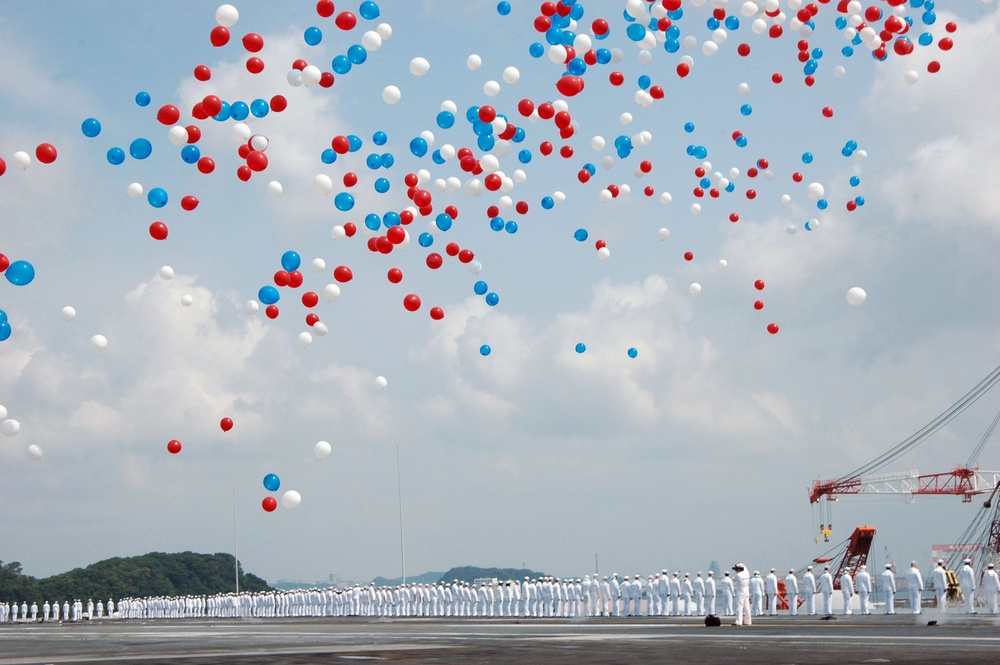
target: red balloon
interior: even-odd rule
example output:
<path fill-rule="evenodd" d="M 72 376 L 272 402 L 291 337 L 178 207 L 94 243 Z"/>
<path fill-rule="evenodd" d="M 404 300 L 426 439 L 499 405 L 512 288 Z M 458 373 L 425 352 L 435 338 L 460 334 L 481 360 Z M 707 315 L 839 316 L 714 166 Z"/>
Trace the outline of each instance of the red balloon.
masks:
<path fill-rule="evenodd" d="M 538 114 L 540 118 L 544 120 L 548 120 L 553 118 L 555 114 L 555 110 L 554 105 L 548 102 L 544 102 L 537 107 Z"/>
<path fill-rule="evenodd" d="M 443 263 L 443 259 L 440 254 L 436 253 L 430 253 L 426 259 L 426 265 L 431 269 L 436 269 L 440 268 Z"/>
<path fill-rule="evenodd" d="M 193 72 L 196 79 L 200 81 L 207 81 L 211 79 L 211 71 L 209 67 L 203 64 L 200 64 L 195 67 Z"/>
<path fill-rule="evenodd" d="M 259 172 L 265 170 L 268 164 L 268 159 L 264 152 L 253 150 L 246 156 L 247 165 L 251 170 Z"/>
<path fill-rule="evenodd" d="M 341 265 L 334 269 L 333 275 L 336 280 L 341 283 L 345 283 L 351 281 L 353 278 L 353 273 L 349 267 Z"/>
<path fill-rule="evenodd" d="M 401 226 L 397 225 L 389 228 L 386 233 L 386 236 L 391 243 L 395 245 L 401 244 L 406 238 L 406 231 Z"/>
<path fill-rule="evenodd" d="M 446 247 L 446 252 L 448 255 L 453 257 L 458 255 L 461 249 L 459 244 L 455 242 L 450 242 Z"/>
<path fill-rule="evenodd" d="M 609 29 L 609 25 L 607 20 L 602 18 L 598 18 L 593 21 L 592 26 L 592 30 L 595 35 L 604 35 L 608 33 Z"/>
<path fill-rule="evenodd" d="M 756 300 L 753 305 L 755 310 L 759 310 L 763 309 L 764 305 L 763 301 L 759 300 Z"/>
<path fill-rule="evenodd" d="M 686 251 L 683 256 L 684 260 L 688 261 L 692 261 L 694 256 L 692 252 L 690 251 Z"/>
<path fill-rule="evenodd" d="M 271 496 L 267 496 L 262 501 L 262 507 L 265 512 L 272 512 L 276 510 L 278 503 L 276 499 Z"/>
<path fill-rule="evenodd" d="M 241 144 L 238 149 L 238 154 L 240 158 L 245 160 L 249 155 L 252 149 L 248 144 Z"/>
<path fill-rule="evenodd" d="M 585 86 L 584 80 L 581 77 L 569 75 L 571 76 L 563 76 L 557 81 L 556 86 L 560 93 L 567 97 L 572 97 L 582 92 Z"/>
<path fill-rule="evenodd" d="M 181 199 L 181 207 L 186 211 L 192 211 L 197 208 L 200 202 L 198 198 L 192 195 L 187 195 Z"/>
<path fill-rule="evenodd" d="M 279 314 L 279 309 L 277 305 L 272 304 L 268 306 L 265 310 L 265 315 L 270 319 L 276 319 Z"/>
<path fill-rule="evenodd" d="M 168 235 L 168 228 L 166 224 L 161 221 L 156 221 L 149 226 L 149 235 L 156 240 L 165 240 Z"/>
<path fill-rule="evenodd" d="M 827 118 L 829 118 L 833 117 L 834 113 L 834 109 L 831 107 L 827 106 L 822 109 L 822 115 Z"/>
<path fill-rule="evenodd" d="M 309 327 L 314 325 L 319 322 L 320 318 L 316 313 L 312 312 L 305 317 L 305 321 Z"/>
<path fill-rule="evenodd" d="M 340 30 L 348 31 L 354 28 L 357 23 L 357 18 L 352 12 L 344 11 L 336 16 L 335 23 Z"/>
<path fill-rule="evenodd" d="M 252 174 L 252 170 L 248 166 L 244 165 L 237 168 L 237 177 L 241 180 L 245 182 L 251 178 Z"/>
<path fill-rule="evenodd" d="M 421 301 L 418 295 L 411 293 L 404 297 L 403 304 L 404 308 L 411 312 L 415 312 L 419 309 L 421 305 Z"/>
<path fill-rule="evenodd" d="M 350 149 L 350 141 L 345 135 L 338 135 L 333 138 L 330 145 L 337 154 L 346 154 Z"/>
<path fill-rule="evenodd" d="M 220 424 L 221 429 L 225 432 L 229 431 L 233 428 L 234 424 L 233 420 L 229 417 L 225 417 L 221 419 Z"/>
<path fill-rule="evenodd" d="M 288 286 L 291 288 L 297 288 L 303 284 L 304 278 L 301 272 L 296 270 L 289 273 L 289 281 Z"/>
<path fill-rule="evenodd" d="M 542 155 L 547 156 L 552 153 L 553 149 L 552 142 L 545 141 L 540 144 L 539 149 Z"/>
<path fill-rule="evenodd" d="M 222 99 L 215 95 L 208 95 L 203 98 L 201 104 L 202 110 L 210 117 L 214 117 L 220 113 L 222 109 Z"/>
<path fill-rule="evenodd" d="M 319 81 L 319 85 L 324 88 L 329 88 L 333 86 L 335 79 L 333 73 L 329 72 L 323 72 Z"/>
<path fill-rule="evenodd" d="M 271 99 L 270 103 L 270 107 L 271 111 L 276 112 L 280 112 L 284 111 L 287 107 L 287 100 L 284 96 L 280 95 L 274 95 Z"/>
<path fill-rule="evenodd" d="M 357 227 L 355 223 L 351 222 L 346 222 L 343 226 L 345 230 L 345 235 L 348 237 L 353 237 L 357 231 Z"/>
<path fill-rule="evenodd" d="M 414 194 L 413 201 L 419 208 L 423 208 L 431 204 L 432 200 L 432 195 L 430 191 L 422 189 L 420 189 Z"/>
<path fill-rule="evenodd" d="M 621 86 L 624 82 L 624 74 L 619 71 L 613 71 L 609 76 L 609 80 L 613 86 Z"/>
<path fill-rule="evenodd" d="M 301 299 L 302 303 L 305 307 L 310 308 L 315 307 L 319 301 L 319 297 L 317 293 L 309 291 L 304 293 Z"/>
<path fill-rule="evenodd" d="M 180 117 L 180 111 L 176 106 L 168 104 L 163 106 L 158 110 L 157 119 L 161 124 L 168 125 L 176 124 Z"/>
<path fill-rule="evenodd" d="M 256 33 L 247 33 L 242 39 L 242 43 L 245 49 L 250 52 L 255 53 L 259 52 L 263 48 L 264 42 L 263 37 Z"/>
<path fill-rule="evenodd" d="M 444 310 L 439 307 L 433 307 L 430 311 L 430 315 L 433 320 L 440 320 L 444 318 Z"/>
<path fill-rule="evenodd" d="M 215 168 L 215 163 L 213 159 L 207 156 L 205 157 L 201 157 L 198 162 L 197 167 L 200 172 L 204 174 L 209 174 L 213 172 Z"/>
<path fill-rule="evenodd" d="M 754 287 L 758 290 L 762 290 L 765 288 L 765 284 L 764 280 L 760 279 L 759 279 L 754 282 Z"/>
<path fill-rule="evenodd" d="M 5 160 L 2 159 L 4 158 L 0 158 L 0 176 L 1 176 L 5 173 L 6 169 L 6 164 Z"/>
<path fill-rule="evenodd" d="M 387 277 L 388 281 L 394 284 L 397 284 L 401 282 L 403 278 L 403 272 L 398 268 L 392 268 L 387 272 Z"/>
<path fill-rule="evenodd" d="M 49 143 L 43 143 L 36 146 L 35 155 L 39 162 L 47 164 L 54 162 L 57 157 L 57 152 L 55 147 Z"/>
<path fill-rule="evenodd" d="M 775 334 L 779 331 L 779 327 L 778 324 L 772 322 L 767 325 L 767 330 L 771 335 Z"/>
<path fill-rule="evenodd" d="M 474 258 L 474 254 L 471 250 L 467 249 L 462 249 L 458 255 L 459 261 L 462 263 L 470 263 Z"/>
<path fill-rule="evenodd" d="M 200 128 L 196 125 L 190 125 L 185 128 L 188 133 L 188 138 L 187 143 L 192 144 L 197 143 L 200 139 L 202 134 Z"/>
<path fill-rule="evenodd" d="M 0 254 L 0 274 L 6 271 L 10 264 L 10 261 L 8 257 L 1 253 Z"/>
<path fill-rule="evenodd" d="M 195 118 L 200 120 L 204 120 L 210 117 L 208 115 L 204 110 L 201 102 L 197 102 L 192 108 L 191 114 Z"/>
<path fill-rule="evenodd" d="M 210 36 L 210 41 L 214 47 L 221 47 L 227 44 L 230 39 L 230 31 L 224 26 L 219 25 L 212 29 Z"/>
<path fill-rule="evenodd" d="M 485 123 L 491 123 L 497 116 L 496 109 L 490 105 L 482 105 L 478 111 L 479 120 Z"/>
<path fill-rule="evenodd" d="M 527 117 L 531 115 L 534 110 L 535 106 L 532 100 L 525 98 L 518 103 L 518 111 L 522 116 Z"/>
<path fill-rule="evenodd" d="M 247 71 L 253 74 L 258 74 L 262 72 L 265 67 L 265 63 L 261 58 L 257 57 L 250 57 L 246 62 L 246 67 Z"/>
<path fill-rule="evenodd" d="M 686 63 L 682 62 L 676 66 L 676 71 L 679 77 L 683 78 L 687 77 L 690 73 L 690 65 Z"/>
<path fill-rule="evenodd" d="M 167 447 L 168 452 L 172 454 L 176 454 L 180 452 L 182 448 L 181 442 L 175 439 L 168 442 Z"/>
<path fill-rule="evenodd" d="M 356 173 L 352 172 L 347 172 L 343 177 L 343 182 L 346 187 L 354 187 L 358 181 L 358 177 Z"/>
<path fill-rule="evenodd" d="M 288 271 L 283 270 L 279 270 L 274 273 L 273 280 L 276 286 L 283 287 L 288 285 L 290 280 L 290 275 Z"/>
<path fill-rule="evenodd" d="M 529 204 L 525 201 L 517 201 L 515 208 L 516 212 L 523 215 L 528 213 L 529 209 Z M 496 216 L 495 214 L 491 216 Z"/>

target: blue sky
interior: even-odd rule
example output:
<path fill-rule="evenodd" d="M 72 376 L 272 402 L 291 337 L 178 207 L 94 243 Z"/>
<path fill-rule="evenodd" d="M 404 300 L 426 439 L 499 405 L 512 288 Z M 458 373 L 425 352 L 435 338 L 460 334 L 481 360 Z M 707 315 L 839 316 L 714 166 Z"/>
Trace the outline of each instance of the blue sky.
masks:
<path fill-rule="evenodd" d="M 822 4 L 808 48 L 822 50 L 813 87 L 806 86 L 792 25 L 799 3 L 780 1 L 785 35 L 757 35 L 740 2 L 714 2 L 741 20 L 710 57 L 703 51 L 712 4 L 685 1 L 677 53 L 656 42 L 647 59 L 627 36 L 626 3 L 587 2 L 575 33 L 589 36 L 593 19 L 607 18 L 612 34 L 592 47 L 619 50 L 612 64 L 587 67 L 584 92 L 565 101 L 576 131 L 564 142 L 552 122 L 519 116 L 518 101 L 556 102 L 563 65 L 529 54 L 538 4 L 515 2 L 504 17 L 493 2 L 401 2 L 379 2 L 380 16 L 342 32 L 311 3 L 241 2 L 229 45 L 212 48 L 215 3 L 14 5 L 0 7 L 0 154 L 8 165 L 0 180 L 0 254 L 35 265 L 36 280 L 22 288 L 0 280 L 0 300 L 13 332 L 0 346 L 0 401 L 22 430 L 0 441 L 5 500 L 3 556 L 41 577 L 111 556 L 157 551 L 232 551 L 234 494 L 241 561 L 266 579 L 393 576 L 400 569 L 396 453 L 402 470 L 408 572 L 471 564 L 529 567 L 569 576 L 589 572 L 597 553 L 604 571 L 704 570 L 710 560 L 744 559 L 754 566 L 799 566 L 825 551 L 805 491 L 812 479 L 847 474 L 922 427 L 997 366 L 997 147 L 995 69 L 1000 18 L 994 3 L 938 2 L 933 26 L 911 2 L 897 11 L 915 21 L 909 37 L 931 32 L 933 44 L 878 63 L 863 44 L 848 58 L 835 4 Z M 955 539 L 975 512 L 957 500 L 926 498 L 915 503 L 845 499 L 835 506 L 836 541 L 860 523 L 878 527 L 878 543 L 899 560 L 929 556 L 930 545 Z M 943 472 L 965 461 L 998 407 L 991 393 L 899 467 Z M 403 178 L 422 169 L 435 211 L 409 225 L 410 244 L 385 256 L 368 251 L 363 219 L 410 206 Z M 332 60 L 384 22 L 392 35 L 330 88 L 290 85 L 287 73 L 299 57 L 329 72 Z M 289 106 L 243 127 L 189 116 L 195 103 L 212 94 L 230 102 L 285 95 Z M 183 161 L 155 114 L 168 103 L 203 131 L 198 148 L 218 165 L 208 176 Z M 302 256 L 303 287 L 282 290 L 277 320 L 245 311 L 291 249 Z M 523 143 L 480 150 L 465 110 L 488 103 L 526 132 Z M 466 147 L 509 179 L 501 192 L 480 191 L 454 159 L 436 165 L 430 151 Z M 243 182 L 236 177 L 240 130 L 268 137 L 268 168 Z M 152 156 L 111 166 L 105 153 L 141 137 L 152 142 Z M 505 194 L 529 211 L 501 210 L 518 232 L 493 232 L 485 211 Z M 358 135 L 363 147 L 326 165 L 320 155 L 337 135 Z M 460 214 L 425 250 L 416 238 L 450 204 Z M 734 192 L 695 198 L 704 161 L 709 179 L 732 179 Z M 125 194 L 135 182 L 170 194 L 164 209 Z M 298 490 L 302 505 L 266 514 L 261 499 Z M 334 302 L 321 297 L 339 264 L 355 273 Z M 478 275 L 443 250 L 450 241 L 476 252 Z M 666 91 L 645 106 L 635 97 L 643 74 Z M 613 141 L 644 133 L 652 140 L 619 159 Z M 411 155 L 409 142 L 425 130 L 434 135 L 428 156 Z M 446 100 L 457 106 L 455 127 L 442 130 L 435 120 Z M 394 166 L 373 172 L 364 161 L 370 152 L 393 154 Z M 55 144 L 59 158 L 48 166 L 33 160 L 36 145 Z M 263 50 L 250 55 L 239 42 L 250 31 L 263 36 Z M 362 228 L 354 238 L 334 240 L 334 227 L 352 222 Z M 99 137 L 84 137 L 80 123 L 93 116 L 103 124 Z M 480 279 L 501 299 L 494 308 L 473 290 Z M 820 182 L 830 206 L 821 211 L 806 190 Z M 155 241 L 146 230 L 154 220 L 168 224 L 169 238 Z M 356 198 L 353 210 L 338 211 L 333 198 L 346 190 Z M 844 297 L 853 286 L 865 289 L 868 300 L 854 307 Z M 325 197 L 313 187 L 317 175 L 329 175 L 334 191 Z M 303 320 L 312 310 L 329 329 L 320 336 Z M 415 56 L 431 63 L 424 77 L 409 72 Z M 270 472 L 283 482 L 273 495 L 260 482 Z M 17 150 L 33 156 L 24 172 L 13 166 Z M 266 63 L 259 76 L 244 67 L 253 54 Z M 312 447 L 329 440 L 332 456 L 317 460 Z M 676 75 L 682 55 L 694 59 L 690 76 Z M 422 298 L 417 313 L 401 306 L 409 292 Z M 994 443 L 979 462 L 1000 469 Z M 299 302 L 306 290 L 321 294 L 311 311 Z M 319 46 L 303 40 L 310 25 L 323 31 Z M 381 99 L 388 84 L 401 90 L 397 105 Z M 440 270 L 425 267 L 430 251 L 445 256 Z M 609 184 L 632 192 L 601 202 Z M 178 205 L 185 194 L 201 201 L 191 213 Z M 206 83 L 191 74 L 200 63 L 213 71 Z M 763 157 L 769 165 L 754 179 L 747 172 Z M 840 153 L 851 140 L 868 158 Z M 596 175 L 582 184 L 577 173 L 589 163 Z M 704 160 L 687 154 L 689 144 L 707 148 Z M 90 348 L 97 333 L 109 340 L 103 352 Z M 385 279 L 390 267 L 403 271 L 400 285 Z M 165 451 L 171 438 L 184 444 L 178 456 Z M 852 213 L 844 205 L 857 195 L 866 202 Z M 519 81 L 503 82 L 507 67 L 517 67 Z M 594 246 L 600 238 L 611 252 L 603 261 Z M 377 177 L 389 179 L 388 193 L 374 191 Z M 280 198 L 267 193 L 270 180 L 282 183 Z M 544 196 L 566 200 L 546 211 Z"/>

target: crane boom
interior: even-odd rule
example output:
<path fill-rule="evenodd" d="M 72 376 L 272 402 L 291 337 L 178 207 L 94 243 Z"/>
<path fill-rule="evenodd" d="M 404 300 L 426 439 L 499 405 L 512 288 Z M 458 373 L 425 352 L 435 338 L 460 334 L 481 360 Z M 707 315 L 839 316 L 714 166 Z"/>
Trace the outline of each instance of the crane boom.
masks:
<path fill-rule="evenodd" d="M 971 502 L 973 496 L 990 492 L 1000 481 L 1000 471 L 982 471 L 977 468 L 959 467 L 949 472 L 921 475 L 916 471 L 864 475 L 829 481 L 814 481 L 810 491 L 810 502 L 815 503 L 825 496 L 830 500 L 836 500 L 837 495 L 874 494 L 947 495 L 961 496 L 964 502 Z"/>

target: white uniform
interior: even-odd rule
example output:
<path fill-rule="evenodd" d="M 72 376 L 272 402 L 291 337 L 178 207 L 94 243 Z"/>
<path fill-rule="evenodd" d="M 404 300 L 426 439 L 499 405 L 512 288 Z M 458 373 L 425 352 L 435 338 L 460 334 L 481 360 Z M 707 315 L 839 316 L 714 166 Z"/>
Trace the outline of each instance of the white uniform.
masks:
<path fill-rule="evenodd" d="M 853 613 L 851 607 L 851 599 L 854 594 L 854 582 L 849 571 L 845 570 L 840 580 L 842 596 L 843 598 L 844 606 L 843 615 L 849 615 Z"/>
<path fill-rule="evenodd" d="M 817 592 L 816 581 L 812 571 L 812 566 L 808 566 L 803 579 L 803 585 L 802 592 L 805 597 L 806 609 L 808 616 L 813 616 L 816 614 L 815 601 L 815 596 Z"/>
<path fill-rule="evenodd" d="M 763 604 L 764 590 L 764 584 L 763 580 L 760 576 L 758 571 L 754 571 L 754 575 L 750 580 L 749 584 L 751 596 L 752 610 L 754 616 L 759 616 L 763 615 L 764 603 Z"/>
<path fill-rule="evenodd" d="M 689 573 L 685 573 L 685 577 L 682 583 L 682 588 L 684 607 L 684 616 L 692 616 L 692 608 L 693 586 L 691 582 Z"/>
<path fill-rule="evenodd" d="M 895 577 L 891 569 L 891 565 L 887 564 L 885 569 L 881 575 L 881 582 L 884 599 L 886 614 L 895 614 L 894 604 L 895 602 L 894 598 L 896 591 Z"/>
<path fill-rule="evenodd" d="M 907 571 L 906 578 L 912 614 L 921 614 L 920 597 L 924 587 L 921 573 L 916 566 L 916 562 L 912 562 L 910 569 Z"/>
<path fill-rule="evenodd" d="M 714 577 L 714 572 L 710 571 L 709 570 L 708 577 L 705 581 L 705 609 L 708 614 L 714 616 L 716 611 L 716 583 Z"/>
<path fill-rule="evenodd" d="M 772 568 L 766 578 L 766 591 L 768 599 L 769 615 L 777 615 L 778 580 L 774 569 Z"/>
<path fill-rule="evenodd" d="M 974 570 L 969 559 L 966 559 L 958 574 L 958 581 L 961 587 L 965 603 L 965 607 L 966 613 L 975 614 L 975 598 L 977 587 Z"/>
<path fill-rule="evenodd" d="M 735 584 L 737 596 L 737 600 L 736 625 L 752 625 L 749 588 L 750 578 L 749 574 L 744 567 L 740 567 L 736 574 Z"/>
<path fill-rule="evenodd" d="M 699 571 L 693 582 L 696 605 L 696 611 L 698 616 L 705 616 L 705 594 L 706 588 L 705 581 L 702 577 Z"/>
<path fill-rule="evenodd" d="M 994 564 L 989 564 L 983 579 L 982 590 L 985 597 L 987 608 L 991 615 L 997 615 L 1000 610 L 1000 601 L 1000 578 L 994 568 Z"/>
<path fill-rule="evenodd" d="M 868 597 L 872 590 L 872 586 L 871 575 L 867 572 L 866 567 L 862 565 L 859 570 L 855 578 L 856 587 L 859 598 L 860 606 L 860 614 L 865 615 L 870 614 L 868 603 Z"/>
<path fill-rule="evenodd" d="M 726 616 L 734 616 L 734 593 L 735 595 L 733 579 L 728 571 L 726 571 L 722 582 L 724 599 L 724 610 L 723 614 Z"/>
<path fill-rule="evenodd" d="M 832 574 L 829 571 L 828 565 L 824 572 L 820 577 L 820 590 L 823 596 L 823 612 L 825 616 L 832 615 L 832 595 L 834 590 Z"/>
<path fill-rule="evenodd" d="M 798 585 L 798 581 L 795 575 L 794 570 L 790 570 L 784 581 L 785 581 L 786 591 L 786 597 L 789 611 L 789 615 L 793 616 L 797 615 L 798 599 L 798 594 L 799 590 Z"/>
<path fill-rule="evenodd" d="M 943 613 L 947 612 L 947 574 L 942 561 L 938 561 L 938 566 L 932 571 L 932 587 L 935 592 L 938 610 Z"/>

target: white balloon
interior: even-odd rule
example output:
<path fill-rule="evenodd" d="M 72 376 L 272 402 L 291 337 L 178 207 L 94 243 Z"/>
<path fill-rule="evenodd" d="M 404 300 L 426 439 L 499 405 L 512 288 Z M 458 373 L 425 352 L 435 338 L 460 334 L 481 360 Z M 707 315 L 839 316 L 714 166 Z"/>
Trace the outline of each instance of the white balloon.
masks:
<path fill-rule="evenodd" d="M 505 83 L 510 84 L 514 84 L 518 82 L 520 77 L 520 73 L 517 67 L 512 66 L 508 66 L 503 70 L 502 77 Z"/>
<path fill-rule="evenodd" d="M 377 31 L 367 31 L 362 35 L 361 44 L 364 49 L 369 52 L 373 52 L 380 49 L 384 41 Z"/>
<path fill-rule="evenodd" d="M 665 228 L 658 229 L 658 237 L 660 241 L 665 241 L 669 239 L 670 233 L 669 229 Z"/>
<path fill-rule="evenodd" d="M 446 111 L 456 115 L 457 112 L 457 105 L 454 101 L 450 100 L 444 100 L 440 106 L 439 111 Z"/>
<path fill-rule="evenodd" d="M 498 95 L 500 91 L 501 87 L 498 81 L 492 80 L 488 80 L 483 86 L 483 90 L 484 94 L 490 97 L 494 97 Z"/>
<path fill-rule="evenodd" d="M 317 336 L 325 336 L 328 332 L 328 327 L 322 321 L 318 321 L 312 325 L 313 332 Z"/>
<path fill-rule="evenodd" d="M 129 185 L 126 192 L 128 197 L 133 199 L 141 197 L 144 191 L 143 187 L 139 182 L 134 182 Z"/>
<path fill-rule="evenodd" d="M 335 301 L 341 294 L 341 289 L 339 285 L 333 283 L 329 283 L 324 288 L 324 295 L 325 299 L 329 302 Z"/>
<path fill-rule="evenodd" d="M 252 315 L 258 312 L 260 307 L 259 303 L 255 300 L 249 300 L 245 306 L 245 311 L 248 315 Z"/>
<path fill-rule="evenodd" d="M 383 376 L 375 376 L 374 384 L 375 388 L 379 390 L 384 390 L 387 386 L 387 379 Z"/>
<path fill-rule="evenodd" d="M 797 229 L 796 225 L 792 224 L 788 224 L 786 227 L 786 233 L 790 235 L 796 234 L 797 230 Z"/>
<path fill-rule="evenodd" d="M 345 228 L 341 225 L 335 225 L 331 231 L 331 235 L 334 240 L 338 240 L 346 238 L 346 232 Z"/>
<path fill-rule="evenodd" d="M 387 85 L 382 91 L 381 95 L 384 102 L 390 105 L 393 105 L 399 102 L 401 98 L 401 93 L 398 87 L 393 85 Z"/>
<path fill-rule="evenodd" d="M 273 180 L 269 181 L 266 187 L 267 191 L 271 196 L 278 197 L 282 195 L 283 191 L 283 187 L 281 183 L 277 181 Z"/>
<path fill-rule="evenodd" d="M 323 272 L 326 268 L 326 262 L 321 258 L 315 258 L 311 263 L 311 267 L 313 271 L 318 273 Z"/>
<path fill-rule="evenodd" d="M 693 283 L 689 285 L 689 290 L 691 294 L 696 295 L 700 293 L 703 287 L 698 283 Z"/>
<path fill-rule="evenodd" d="M 332 450 L 331 444 L 326 441 L 320 441 L 315 444 L 314 449 L 314 453 L 317 459 L 323 459 L 327 457 L 331 454 Z"/>
<path fill-rule="evenodd" d="M 302 498 L 299 492 L 294 490 L 288 490 L 282 495 L 281 500 L 282 506 L 288 509 L 293 509 L 300 505 Z"/>
<path fill-rule="evenodd" d="M 597 252 L 598 256 L 600 260 L 607 260 L 610 256 L 610 249 L 606 247 L 601 247 Z"/>
<path fill-rule="evenodd" d="M 311 345 L 313 339 L 312 335 L 308 332 L 301 332 L 298 336 L 298 343 L 302 348 L 306 348 Z"/>
<path fill-rule="evenodd" d="M 68 322 L 75 318 L 76 314 L 76 310 L 71 306 L 64 306 L 61 311 L 61 316 L 64 321 Z"/>
<path fill-rule="evenodd" d="M 36 444 L 28 445 L 27 454 L 30 459 L 37 461 L 42 459 L 44 455 L 42 448 Z"/>
<path fill-rule="evenodd" d="M 728 265 L 728 261 L 724 259 L 720 259 L 718 263 L 720 269 L 726 269 Z"/>
<path fill-rule="evenodd" d="M 315 190 L 320 194 L 326 196 L 330 194 L 333 190 L 333 183 L 330 177 L 325 174 L 318 174 L 314 179 L 313 185 Z"/>
<path fill-rule="evenodd" d="M 919 79 L 919 74 L 914 70 L 908 70 L 904 76 L 904 80 L 907 85 L 914 85 Z"/>
<path fill-rule="evenodd" d="M 223 4 L 218 7 L 215 14 L 215 17 L 218 24 L 228 28 L 236 24 L 239 18 L 239 12 L 232 4 Z"/>
<path fill-rule="evenodd" d="M 11 162 L 14 167 L 23 171 L 27 169 L 31 163 L 31 159 L 27 152 L 21 151 L 17 151 L 12 156 Z"/>
<path fill-rule="evenodd" d="M 168 133 L 168 139 L 171 144 L 178 147 L 183 146 L 188 142 L 189 136 L 187 129 L 183 126 L 178 125 L 171 128 Z"/>
<path fill-rule="evenodd" d="M 702 208 L 701 204 L 697 203 L 693 203 L 690 209 L 692 214 L 698 214 L 701 212 Z"/>
<path fill-rule="evenodd" d="M 469 263 L 468 268 L 472 274 L 478 274 L 482 269 L 482 263 L 477 259 L 475 259 Z"/>
<path fill-rule="evenodd" d="M 376 28 L 377 33 L 382 37 L 383 41 L 387 41 L 392 35 L 392 28 L 390 24 L 384 23 L 380 23 Z"/>
<path fill-rule="evenodd" d="M 739 94 L 744 95 L 748 95 L 750 90 L 749 83 L 743 82 L 738 85 L 738 90 Z"/>
<path fill-rule="evenodd" d="M 415 76 L 423 76 L 428 73 L 430 66 L 429 61 L 423 57 L 414 57 L 409 64 L 409 71 Z"/>
<path fill-rule="evenodd" d="M 300 74 L 302 83 L 306 86 L 314 86 L 319 84 L 323 72 L 315 65 L 308 65 L 301 70 Z"/>
<path fill-rule="evenodd" d="M 480 68 L 482 64 L 482 58 L 476 54 L 472 54 L 468 56 L 466 63 L 467 68 L 471 71 L 474 71 Z"/>
<path fill-rule="evenodd" d="M 864 303 L 867 297 L 867 294 L 865 290 L 859 287 L 852 287 L 847 291 L 846 298 L 849 304 L 856 306 Z"/>
<path fill-rule="evenodd" d="M 108 345 L 108 341 L 105 335 L 97 334 L 91 337 L 90 343 L 92 350 L 97 351 L 103 351 Z"/>
<path fill-rule="evenodd" d="M 0 422 L 0 430 L 5 436 L 12 437 L 16 435 L 20 430 L 21 425 L 16 419 L 8 419 Z"/>
<path fill-rule="evenodd" d="M 0 404 L 0 420 L 6 419 L 8 414 L 7 408 L 4 405 Z"/>
<path fill-rule="evenodd" d="M 825 193 L 825 189 L 821 183 L 814 182 L 807 185 L 807 195 L 810 200 L 817 201 L 823 198 Z"/>
<path fill-rule="evenodd" d="M 193 298 L 190 294 L 186 294 L 181 297 L 181 302 L 182 306 L 186 307 L 190 306 L 193 302 Z"/>
<path fill-rule="evenodd" d="M 253 132 L 245 120 L 244 122 L 239 122 L 233 125 L 232 130 L 232 136 L 235 143 L 240 144 L 246 143 L 252 136 Z"/>
<path fill-rule="evenodd" d="M 165 265 L 160 268 L 158 272 L 159 277 L 164 281 L 168 281 L 173 278 L 175 273 L 173 268 L 169 265 Z"/>
<path fill-rule="evenodd" d="M 269 144 L 269 140 L 265 135 L 259 134 L 251 135 L 250 141 L 250 145 L 253 150 L 264 152 L 266 150 Z"/>
<path fill-rule="evenodd" d="M 287 82 L 293 87 L 297 87 L 302 86 L 304 82 L 303 79 L 302 71 L 296 69 L 292 69 L 287 72 L 286 77 Z M 319 82 L 318 79 L 315 83 L 311 83 L 312 86 Z"/>

